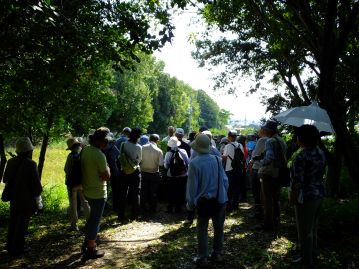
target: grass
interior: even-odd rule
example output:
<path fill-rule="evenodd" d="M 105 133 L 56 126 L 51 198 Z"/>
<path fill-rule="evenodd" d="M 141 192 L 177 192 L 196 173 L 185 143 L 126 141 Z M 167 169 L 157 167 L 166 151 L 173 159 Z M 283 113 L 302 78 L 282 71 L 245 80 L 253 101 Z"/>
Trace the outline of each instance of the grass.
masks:
<path fill-rule="evenodd" d="M 64 142 L 50 145 L 47 150 L 45 160 L 41 181 L 43 188 L 42 198 L 45 206 L 44 211 L 50 211 L 57 212 L 65 209 L 68 205 L 67 192 L 66 187 L 64 183 L 65 179 L 64 167 L 66 160 L 69 151 L 66 151 L 66 145 Z M 9 203 L 5 203 L 0 200 L 0 219 L 6 219 L 9 213 Z M 40 148 L 36 147 L 33 153 L 33 160 L 38 163 Z M 15 149 L 13 148 L 6 149 L 14 154 L 15 154 Z M 0 191 L 2 192 L 4 185 L 0 183 Z M 8 159 L 11 156 L 8 154 Z"/>

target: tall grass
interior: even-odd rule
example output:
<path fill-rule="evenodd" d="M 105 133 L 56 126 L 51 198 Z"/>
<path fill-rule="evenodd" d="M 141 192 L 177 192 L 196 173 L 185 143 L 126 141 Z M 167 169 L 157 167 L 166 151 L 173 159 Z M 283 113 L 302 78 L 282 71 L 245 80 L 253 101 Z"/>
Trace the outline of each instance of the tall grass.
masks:
<path fill-rule="evenodd" d="M 64 167 L 66 160 L 69 151 L 66 151 L 66 145 L 64 141 L 59 143 L 54 143 L 49 146 L 46 153 L 44 167 L 42 175 L 41 183 L 43 187 L 43 191 L 42 195 L 44 206 L 44 211 L 58 211 L 63 209 L 68 206 L 67 192 L 66 187 L 64 183 L 65 179 Z M 9 207 L 9 203 L 7 203 L 0 201 L 0 218 L 3 218 L 8 215 Z M 35 147 L 33 154 L 33 160 L 38 163 L 38 160 L 40 151 L 40 147 Z M 15 148 L 10 148 L 6 150 L 15 154 Z M 0 193 L 2 190 L 5 184 L 0 184 Z M 11 156 L 6 156 L 9 158 Z"/>

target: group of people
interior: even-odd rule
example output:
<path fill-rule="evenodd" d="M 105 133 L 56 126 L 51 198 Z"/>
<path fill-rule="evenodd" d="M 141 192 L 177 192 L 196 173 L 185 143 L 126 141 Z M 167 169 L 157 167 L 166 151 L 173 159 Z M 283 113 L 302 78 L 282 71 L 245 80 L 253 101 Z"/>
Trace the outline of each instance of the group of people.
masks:
<path fill-rule="evenodd" d="M 192 223 L 197 211 L 198 256 L 195 262 L 200 266 L 207 265 L 210 261 L 219 262 L 223 260 L 224 225 L 226 212 L 237 210 L 240 202 L 246 201 L 248 184 L 252 187 L 254 202 L 254 216 L 264 221 L 256 229 L 277 231 L 280 223 L 279 197 L 281 186 L 278 182 L 281 170 L 287 166 L 286 144 L 279 135 L 276 122 L 269 120 L 261 127 L 257 138 L 254 134 L 247 136 L 238 136 L 237 132 L 232 130 L 216 143 L 210 131 L 206 128 L 201 128 L 197 134 L 193 133 L 189 134 L 189 140 L 185 140 L 185 134 L 182 128 L 169 127 L 167 136 L 161 140 L 158 134 L 143 135 L 139 128 L 124 128 L 120 137 L 116 139 L 107 127 L 99 127 L 89 136 L 88 145 L 76 138 L 68 138 L 67 143 L 69 154 L 65 165 L 66 181 L 70 205 L 71 229 L 77 230 L 78 208 L 80 202 L 86 218 L 85 239 L 83 246 L 84 257 L 88 259 L 102 257 L 105 253 L 97 248 L 96 240 L 101 218 L 107 201 L 107 192 L 110 185 L 112 206 L 118 217 L 118 223 L 124 223 L 131 219 L 137 219 L 140 214 L 156 213 L 157 209 L 159 185 L 162 177 L 167 178 L 167 213 L 181 213 L 186 205 L 187 222 Z M 293 156 L 289 163 L 291 175 L 290 194 L 295 210 L 302 262 L 305 268 L 312 267 L 317 253 L 316 232 L 318 224 L 318 213 L 324 194 L 323 180 L 325 161 L 324 155 L 317 145 L 319 138 L 319 132 L 314 126 L 304 125 L 297 130 L 298 144 L 301 148 Z M 23 208 L 24 199 L 36 201 L 41 192 L 41 186 L 38 176 L 35 162 L 31 160 L 32 145 L 28 137 L 24 143 L 19 140 L 16 147 L 18 156 L 10 160 L 6 168 L 4 179 L 7 186 L 12 182 L 14 190 L 11 205 L 7 248 L 9 252 L 16 253 L 24 250 L 24 234 L 34 208 Z M 212 220 L 214 230 L 213 249 L 210 256 L 208 250 L 208 219 Z M 17 203 L 18 195 L 24 198 Z M 16 192 L 28 192 L 25 196 Z M 25 172 L 19 173 L 23 169 L 32 173 Z M 30 204 L 36 207 L 36 202 Z"/>

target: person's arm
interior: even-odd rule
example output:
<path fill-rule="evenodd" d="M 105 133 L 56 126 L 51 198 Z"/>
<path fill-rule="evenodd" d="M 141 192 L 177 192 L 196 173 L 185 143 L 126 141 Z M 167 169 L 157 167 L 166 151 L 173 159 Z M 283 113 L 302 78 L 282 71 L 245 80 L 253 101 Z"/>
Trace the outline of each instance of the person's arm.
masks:
<path fill-rule="evenodd" d="M 290 167 L 291 175 L 291 188 L 294 189 L 298 189 L 301 187 L 303 180 L 304 182 L 305 170 L 305 162 L 302 156 L 303 155 L 299 153 L 294 159 L 291 164 L 291 169 Z"/>
<path fill-rule="evenodd" d="M 107 165 L 106 170 L 106 171 L 100 173 L 100 177 L 103 181 L 107 181 L 109 180 L 111 175 L 110 170 L 110 169 Z"/>
<path fill-rule="evenodd" d="M 230 144 L 228 144 L 224 147 L 223 156 L 222 154 L 222 159 L 223 161 L 227 161 L 228 157 L 228 152 Z"/>
<path fill-rule="evenodd" d="M 69 173 L 70 173 L 70 171 L 72 160 L 71 154 L 72 153 L 68 154 L 64 168 L 64 171 L 66 175 Z"/>
<path fill-rule="evenodd" d="M 163 154 L 161 150 L 159 150 L 158 153 L 159 162 L 159 166 L 164 166 L 164 161 Z"/>
<path fill-rule="evenodd" d="M 105 155 L 101 152 L 97 157 L 98 166 L 99 176 L 103 181 L 107 181 L 109 180 L 111 175 L 109 166 L 108 166 Z"/>
<path fill-rule="evenodd" d="M 164 162 L 164 166 L 167 170 L 169 168 L 169 164 L 172 153 L 173 152 L 168 151 L 167 153 L 166 151 Z"/>
<path fill-rule="evenodd" d="M 189 163 L 189 158 L 187 154 L 186 150 L 182 149 L 179 151 L 187 167 L 188 167 Z"/>
<path fill-rule="evenodd" d="M 195 166 L 194 167 L 192 162 L 189 166 L 188 173 L 188 178 L 187 182 L 186 191 L 187 209 L 189 210 L 193 210 L 195 207 L 195 198 L 197 194 L 198 188 L 198 181 L 197 174 Z"/>
<path fill-rule="evenodd" d="M 269 164 L 275 159 L 273 145 L 271 142 L 271 139 L 268 139 L 265 144 L 265 153 L 264 157 L 260 162 L 263 167 L 264 164 L 264 166 Z"/>

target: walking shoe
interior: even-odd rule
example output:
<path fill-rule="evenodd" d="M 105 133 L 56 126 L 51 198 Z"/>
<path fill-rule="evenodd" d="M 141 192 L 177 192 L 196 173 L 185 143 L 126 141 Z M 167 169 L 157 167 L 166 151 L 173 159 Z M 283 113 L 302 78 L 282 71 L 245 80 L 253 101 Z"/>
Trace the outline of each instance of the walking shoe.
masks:
<path fill-rule="evenodd" d="M 199 257 L 195 257 L 193 260 L 193 261 L 199 269 L 200 268 L 207 268 L 209 266 L 209 262 L 208 262 L 207 258 Z"/>
<path fill-rule="evenodd" d="M 98 248 L 87 248 L 84 254 L 83 259 L 86 260 L 91 259 L 95 259 L 100 258 L 104 256 L 105 252 L 97 249 Z"/>
<path fill-rule="evenodd" d="M 223 263 L 224 261 L 224 259 L 222 255 L 218 254 L 212 254 L 210 258 L 211 261 L 215 263 Z"/>

